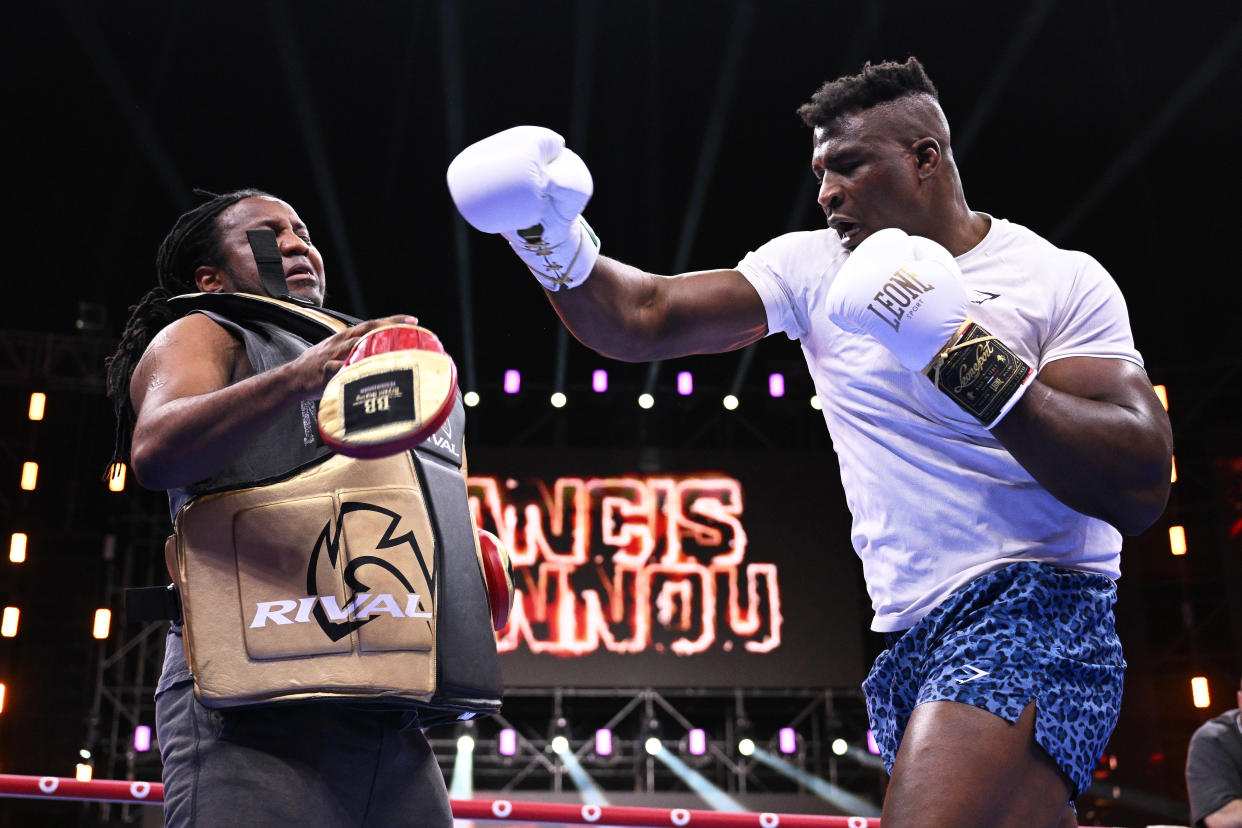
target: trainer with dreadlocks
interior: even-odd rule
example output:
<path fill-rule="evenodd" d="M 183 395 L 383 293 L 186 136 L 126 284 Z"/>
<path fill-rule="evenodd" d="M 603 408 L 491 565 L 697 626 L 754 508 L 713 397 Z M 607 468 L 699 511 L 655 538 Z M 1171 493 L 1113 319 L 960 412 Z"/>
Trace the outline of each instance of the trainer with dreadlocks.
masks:
<path fill-rule="evenodd" d="M 178 826 L 448 826 L 452 821 L 444 778 L 420 728 L 498 711 L 501 689 L 493 632 L 507 616 L 512 584 L 505 551 L 472 524 L 465 489 L 462 407 L 454 367 L 434 336 L 409 315 L 362 321 L 323 308 L 326 268 L 304 224 L 289 204 L 260 190 L 242 190 L 211 198 L 180 217 L 158 250 L 156 287 L 135 307 L 107 374 L 118 422 L 115 462 L 128 461 L 143 486 L 168 490 L 174 530 L 164 551 L 174 586 L 154 589 L 172 623 L 156 697 L 156 724 L 164 766 L 166 824 Z M 154 605 L 151 589 L 134 591 L 126 612 L 140 616 Z"/>
<path fill-rule="evenodd" d="M 465 148 L 448 168 L 448 187 L 464 218 L 483 232 L 502 234 L 541 284 L 567 328 L 587 346 L 619 360 L 644 361 L 735 350 L 778 331 L 800 341 L 835 448 L 875 618 L 872 626 L 888 640 L 864 684 L 872 723 L 891 777 L 881 819 L 885 828 L 1052 826 L 1076 822 L 1070 799 L 1084 790 L 1118 716 L 1124 665 L 1112 615 L 1122 533 L 1139 533 L 1160 515 L 1169 493 L 1171 453 L 1170 427 L 1134 346 L 1123 298 L 1109 274 L 1089 255 L 1058 249 L 1024 226 L 968 208 L 937 91 L 916 58 L 903 63 L 885 62 L 823 85 L 799 112 L 812 131 L 810 162 L 828 227 L 780 236 L 750 252 L 734 267 L 662 277 L 599 255 L 599 239 L 580 215 L 593 190 L 587 166 L 551 130 L 523 125 Z"/>

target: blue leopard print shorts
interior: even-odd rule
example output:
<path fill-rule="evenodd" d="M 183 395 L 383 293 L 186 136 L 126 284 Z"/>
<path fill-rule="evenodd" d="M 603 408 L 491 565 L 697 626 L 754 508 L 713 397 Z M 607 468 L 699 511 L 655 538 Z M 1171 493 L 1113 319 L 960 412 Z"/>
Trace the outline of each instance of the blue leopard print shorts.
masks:
<path fill-rule="evenodd" d="M 1072 783 L 1075 797 L 1089 786 L 1092 773 L 1118 720 L 1125 664 L 1114 624 L 1115 584 L 1107 577 L 1024 561 L 990 572 L 959 588 L 908 631 L 887 634 L 889 648 L 880 654 L 863 684 L 872 730 L 890 774 L 905 730 L 915 705 L 947 699 L 985 709 L 1013 724 L 1030 701 L 1036 701 L 1035 739 Z"/>

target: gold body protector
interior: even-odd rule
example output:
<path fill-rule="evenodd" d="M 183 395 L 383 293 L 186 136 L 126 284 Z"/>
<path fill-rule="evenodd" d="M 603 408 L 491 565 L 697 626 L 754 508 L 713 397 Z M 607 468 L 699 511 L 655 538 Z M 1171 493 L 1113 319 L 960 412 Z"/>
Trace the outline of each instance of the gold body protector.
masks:
<path fill-rule="evenodd" d="M 331 453 L 315 436 L 305 435 L 305 447 L 296 447 L 294 468 L 241 485 L 215 478 L 178 509 L 165 551 L 167 564 L 180 595 L 186 653 L 197 697 L 207 707 L 228 707 L 293 700 L 345 699 L 419 708 L 421 725 L 496 712 L 500 706 L 502 686 L 480 553 L 466 494 L 462 433 L 465 411 L 459 399 L 446 423 L 417 448 L 379 459 L 361 460 Z M 306 346 L 345 325 L 324 312 L 272 299 L 240 294 L 202 294 L 176 299 L 181 306 L 203 312 L 243 337 L 257 372 L 283 356 L 259 353 L 277 330 L 287 341 L 295 330 Z M 255 441 L 261 455 L 265 440 L 290 442 L 289 423 L 276 434 L 266 433 Z M 243 474 L 266 474 L 271 468 L 255 468 Z M 292 463 L 286 452 L 274 465 Z M 304 441 L 300 429 L 291 439 Z"/>

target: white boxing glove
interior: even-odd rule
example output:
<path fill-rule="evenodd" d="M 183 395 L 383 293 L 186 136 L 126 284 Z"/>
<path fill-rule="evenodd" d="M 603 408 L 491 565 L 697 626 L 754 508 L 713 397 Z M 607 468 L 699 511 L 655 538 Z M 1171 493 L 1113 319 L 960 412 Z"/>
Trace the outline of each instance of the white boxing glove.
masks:
<path fill-rule="evenodd" d="M 987 427 L 993 428 L 1025 392 L 1035 372 L 1003 343 L 969 318 L 968 302 L 959 267 L 947 249 L 929 239 L 909 235 L 895 227 L 873 233 L 852 252 L 829 288 L 827 302 L 830 319 L 845 331 L 874 336 L 908 369 L 926 374 L 936 386 Z"/>
<path fill-rule="evenodd" d="M 576 287 L 588 277 L 598 256 L 599 240 L 581 214 L 593 191 L 593 180 L 582 158 L 566 147 L 563 138 L 552 130 L 535 126 L 517 126 L 481 140 L 461 151 L 448 167 L 447 182 L 453 200 L 465 220 L 481 232 L 502 234 L 547 290 Z"/>

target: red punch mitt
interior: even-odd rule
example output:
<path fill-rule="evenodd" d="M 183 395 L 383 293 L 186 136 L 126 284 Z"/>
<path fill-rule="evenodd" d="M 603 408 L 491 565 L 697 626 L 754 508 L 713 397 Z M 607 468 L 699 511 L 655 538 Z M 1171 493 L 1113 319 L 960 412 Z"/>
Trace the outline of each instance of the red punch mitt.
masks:
<path fill-rule="evenodd" d="M 453 409 L 457 392 L 457 378 L 455 365 L 433 333 L 416 325 L 397 324 L 378 328 L 366 334 L 354 345 L 342 368 L 326 385 L 319 407 L 318 426 L 321 437 L 336 452 L 356 458 L 376 458 L 398 453 L 421 443 L 441 427 Z"/>
<path fill-rule="evenodd" d="M 496 631 L 502 630 L 507 624 L 515 593 L 512 565 L 507 547 L 493 534 L 486 530 L 476 529 L 479 560 L 483 571 L 489 597 L 493 626 Z"/>

